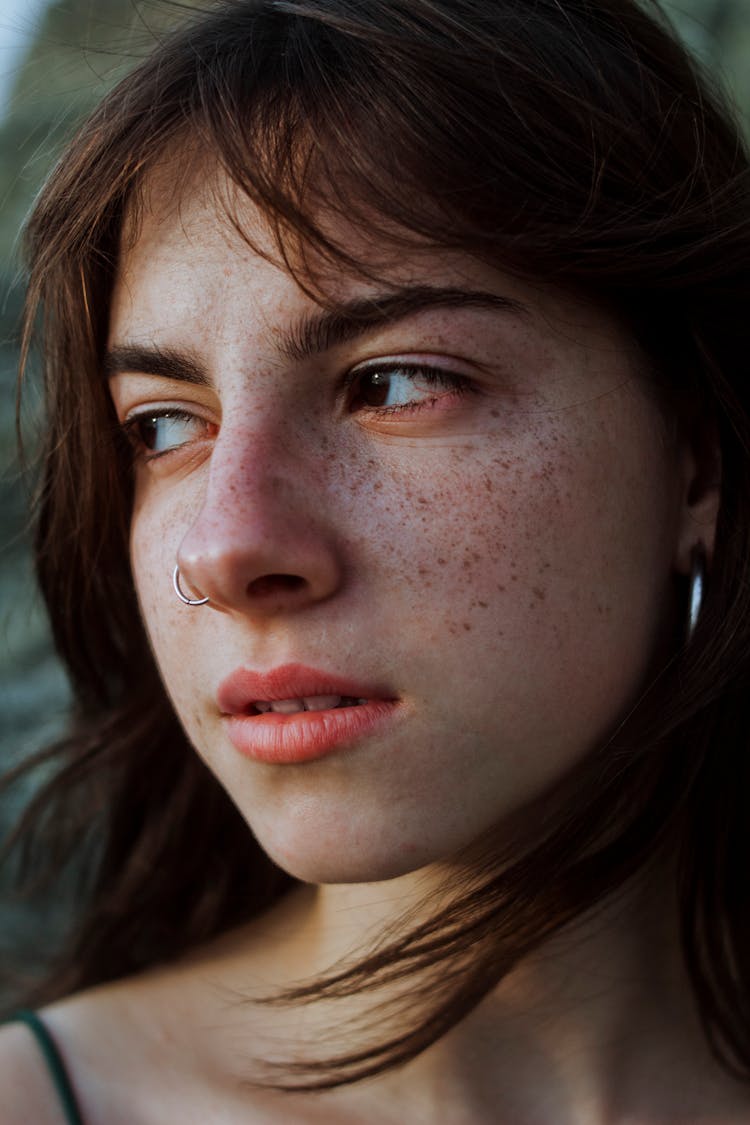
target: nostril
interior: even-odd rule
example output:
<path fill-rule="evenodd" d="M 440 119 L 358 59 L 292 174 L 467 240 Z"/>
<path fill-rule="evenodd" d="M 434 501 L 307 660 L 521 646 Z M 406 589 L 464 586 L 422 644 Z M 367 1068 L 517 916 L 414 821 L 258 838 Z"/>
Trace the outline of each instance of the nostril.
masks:
<path fill-rule="evenodd" d="M 295 592 L 307 586 L 306 580 L 300 576 L 285 574 L 272 574 L 262 576 L 250 582 L 247 588 L 248 594 L 255 597 L 264 597 L 275 594 Z"/>

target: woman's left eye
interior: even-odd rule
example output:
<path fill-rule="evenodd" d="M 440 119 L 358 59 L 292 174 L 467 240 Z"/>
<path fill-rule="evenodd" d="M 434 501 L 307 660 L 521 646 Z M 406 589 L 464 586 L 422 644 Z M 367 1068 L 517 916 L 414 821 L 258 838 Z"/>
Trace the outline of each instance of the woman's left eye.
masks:
<path fill-rule="evenodd" d="M 469 380 L 465 377 L 441 368 L 402 363 L 395 363 L 356 370 L 350 374 L 348 407 L 350 411 L 371 411 L 393 413 L 402 410 L 418 409 L 445 397 L 464 393 L 470 389 Z"/>

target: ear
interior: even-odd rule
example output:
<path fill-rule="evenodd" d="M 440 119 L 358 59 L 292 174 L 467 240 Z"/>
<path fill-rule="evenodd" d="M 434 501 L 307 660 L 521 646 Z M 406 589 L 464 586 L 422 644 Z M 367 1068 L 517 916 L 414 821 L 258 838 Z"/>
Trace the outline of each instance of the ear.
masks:
<path fill-rule="evenodd" d="M 689 576 L 691 569 L 691 557 L 693 549 L 699 543 L 703 545 L 709 570 L 713 557 L 720 500 L 721 480 L 721 455 L 717 426 L 713 420 L 695 420 L 688 433 L 683 436 L 681 454 L 682 478 L 682 501 L 678 539 L 675 557 L 675 570 Z"/>

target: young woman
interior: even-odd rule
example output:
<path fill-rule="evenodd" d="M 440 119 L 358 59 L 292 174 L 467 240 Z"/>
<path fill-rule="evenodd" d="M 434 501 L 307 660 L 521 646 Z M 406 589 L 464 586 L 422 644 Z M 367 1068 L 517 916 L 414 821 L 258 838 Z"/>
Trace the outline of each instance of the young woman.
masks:
<path fill-rule="evenodd" d="M 82 902 L 68 941 L 22 1013 L 0 1030 L 0 1118 L 5 1122 L 167 1123 L 550 1123 L 750 1121 L 749 664 L 748 160 L 737 130 L 651 5 L 605 0 L 233 0 L 196 16 L 111 94 L 63 155 L 30 220 L 29 334 L 42 309 L 49 421 L 38 528 L 39 577 L 78 702 L 70 737 L 44 756 L 48 774 L 14 836 L 31 874 L 54 877 L 75 850 Z"/>

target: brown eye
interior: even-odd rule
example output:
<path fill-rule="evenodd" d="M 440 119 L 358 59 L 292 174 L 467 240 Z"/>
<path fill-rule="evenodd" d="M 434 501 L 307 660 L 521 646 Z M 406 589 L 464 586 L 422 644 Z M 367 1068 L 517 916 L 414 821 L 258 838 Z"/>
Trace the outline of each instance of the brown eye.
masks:
<path fill-rule="evenodd" d="M 350 410 L 395 410 L 411 408 L 416 409 L 446 394 L 454 394 L 467 388 L 468 382 L 465 377 L 437 368 L 401 364 L 392 366 L 367 369 L 354 374 Z"/>
<path fill-rule="evenodd" d="M 125 423 L 125 433 L 136 451 L 156 455 L 172 451 L 204 435 L 208 424 L 201 418 L 184 411 L 172 410 L 146 412 L 134 416 Z"/>
<path fill-rule="evenodd" d="M 375 371 L 363 375 L 358 383 L 356 405 L 375 408 L 387 405 L 391 386 L 392 376 L 390 372 Z"/>
<path fill-rule="evenodd" d="M 161 419 L 157 416 L 145 416 L 135 420 L 132 430 L 136 435 L 139 442 L 147 449 L 151 451 L 156 450 L 158 445 L 159 430 Z"/>

